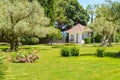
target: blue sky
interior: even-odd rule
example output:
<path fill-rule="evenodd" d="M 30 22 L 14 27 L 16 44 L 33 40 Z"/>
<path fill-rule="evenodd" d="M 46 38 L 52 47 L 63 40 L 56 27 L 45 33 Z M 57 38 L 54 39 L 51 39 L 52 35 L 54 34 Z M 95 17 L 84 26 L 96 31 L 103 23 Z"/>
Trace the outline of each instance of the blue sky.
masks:
<path fill-rule="evenodd" d="M 100 4 L 104 2 L 104 0 L 78 0 L 81 5 L 85 8 L 86 8 L 88 4 L 94 5 L 95 4 Z M 111 0 L 114 1 L 120 1 L 118 0 Z"/>
<path fill-rule="evenodd" d="M 100 4 L 104 2 L 104 0 L 78 0 L 81 5 L 85 8 L 86 8 L 88 4 L 94 5 L 95 4 Z"/>

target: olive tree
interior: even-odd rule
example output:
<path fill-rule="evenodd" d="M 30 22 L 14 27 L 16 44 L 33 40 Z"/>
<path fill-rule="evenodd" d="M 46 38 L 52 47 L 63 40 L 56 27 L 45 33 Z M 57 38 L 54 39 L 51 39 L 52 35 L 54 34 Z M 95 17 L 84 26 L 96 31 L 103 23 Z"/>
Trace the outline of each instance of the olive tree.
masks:
<path fill-rule="evenodd" d="M 102 35 L 101 45 L 104 46 L 102 45 L 107 45 L 107 41 L 108 43 L 108 45 L 111 46 L 111 43 L 114 35 L 117 31 L 118 29 L 119 31 L 119 24 L 120 16 L 120 12 L 119 7 L 120 9 L 120 3 L 118 2 L 110 2 L 112 1 L 108 2 L 107 4 L 102 4 L 98 6 L 97 5 L 96 12 L 96 17 L 90 25 L 92 29 L 96 31 L 98 33 Z"/>
<path fill-rule="evenodd" d="M 47 32 L 46 30 L 48 29 L 46 27 L 49 23 L 49 19 L 44 16 L 44 11 L 43 9 L 36 0 L 31 1 L 33 2 L 28 2 L 28 0 L 0 0 L 0 31 L 4 34 L 6 39 L 9 41 L 10 45 L 10 50 L 13 51 L 17 50 L 18 46 L 18 38 L 21 37 L 30 35 L 31 36 L 43 37 L 46 36 Z"/>
<path fill-rule="evenodd" d="M 62 38 L 62 34 L 60 30 L 52 27 L 49 27 L 48 30 L 49 34 L 48 32 L 47 38 L 48 38 L 51 45 L 52 45 L 53 40 L 57 39 L 55 40 Z"/>

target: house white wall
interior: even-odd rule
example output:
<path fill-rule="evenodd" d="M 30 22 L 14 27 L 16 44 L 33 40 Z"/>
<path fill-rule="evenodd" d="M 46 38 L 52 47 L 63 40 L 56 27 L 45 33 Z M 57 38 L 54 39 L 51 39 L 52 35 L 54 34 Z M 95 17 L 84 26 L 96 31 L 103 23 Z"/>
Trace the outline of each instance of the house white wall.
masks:
<path fill-rule="evenodd" d="M 69 42 L 80 43 L 84 43 L 84 38 L 85 38 L 89 37 L 88 33 L 75 33 L 71 33 L 70 35 L 69 33 Z M 77 35 L 77 34 L 78 34 L 78 38 Z"/>
<path fill-rule="evenodd" d="M 82 33 L 78 33 L 78 43 L 81 43 L 82 39 Z"/>

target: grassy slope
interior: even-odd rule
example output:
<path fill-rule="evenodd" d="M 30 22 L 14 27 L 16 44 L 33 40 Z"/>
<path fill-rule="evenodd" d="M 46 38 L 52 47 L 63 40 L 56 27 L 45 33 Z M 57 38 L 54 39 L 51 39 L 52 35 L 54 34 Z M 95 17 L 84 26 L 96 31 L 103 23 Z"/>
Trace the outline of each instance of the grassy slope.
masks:
<path fill-rule="evenodd" d="M 43 46 L 45 45 L 40 46 L 39 45 L 35 46 L 25 46 L 21 48 L 24 48 L 33 47 L 39 51 L 40 58 L 37 63 L 25 64 L 18 63 L 14 63 L 8 64 L 11 68 L 11 79 L 9 80 L 120 80 L 120 59 L 107 57 L 101 58 L 99 58 L 95 56 L 85 55 L 77 57 L 61 57 L 60 54 L 60 49 L 58 48 L 53 48 L 49 46 Z M 94 47 L 83 45 L 80 47 L 81 54 L 92 54 L 96 52 L 97 47 Z M 116 46 L 114 47 L 107 47 L 106 50 L 109 51 L 116 52 L 120 50 L 120 46 Z"/>

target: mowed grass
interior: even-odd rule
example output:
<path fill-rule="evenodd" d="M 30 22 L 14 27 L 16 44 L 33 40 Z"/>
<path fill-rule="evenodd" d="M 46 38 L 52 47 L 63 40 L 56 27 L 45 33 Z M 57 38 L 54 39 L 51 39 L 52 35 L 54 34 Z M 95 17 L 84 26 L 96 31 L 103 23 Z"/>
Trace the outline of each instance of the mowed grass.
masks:
<path fill-rule="evenodd" d="M 91 45 L 78 45 L 76 46 L 80 47 L 80 56 L 76 57 L 61 57 L 60 53 L 60 49 L 65 45 L 54 46 L 40 45 L 36 45 L 34 46 L 22 46 L 19 48 L 26 48 L 26 50 L 29 49 L 33 48 L 39 51 L 39 54 L 40 58 L 37 62 L 33 63 L 8 63 L 8 67 L 10 68 L 9 76 L 10 74 L 10 80 L 120 80 L 120 59 L 118 58 L 107 57 L 99 58 L 91 54 L 95 54 L 98 47 L 95 47 Z M 106 49 L 106 51 L 112 52 L 116 52 L 120 51 L 120 46 L 118 45 L 113 46 L 115 47 L 105 47 Z M 2 47 L 1 45 L 0 47 L 2 50 Z M 3 46 L 4 47 L 6 48 L 6 46 Z"/>

